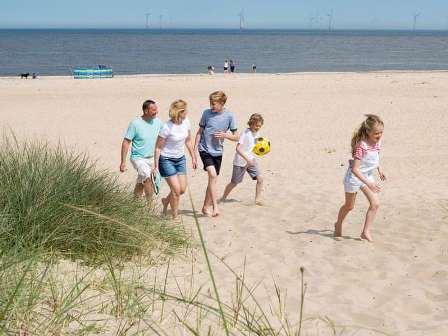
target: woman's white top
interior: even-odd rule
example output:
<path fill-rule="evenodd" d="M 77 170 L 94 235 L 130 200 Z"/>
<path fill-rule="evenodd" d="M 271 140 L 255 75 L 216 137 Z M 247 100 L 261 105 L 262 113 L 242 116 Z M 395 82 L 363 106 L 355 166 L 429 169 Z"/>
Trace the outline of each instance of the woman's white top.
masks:
<path fill-rule="evenodd" d="M 165 157 L 175 158 L 179 158 L 185 155 L 185 141 L 188 136 L 190 129 L 190 123 L 188 117 L 182 121 L 182 124 L 174 124 L 171 120 L 165 123 L 160 129 L 159 136 L 165 139 L 165 143 L 161 151 L 161 155 Z"/>

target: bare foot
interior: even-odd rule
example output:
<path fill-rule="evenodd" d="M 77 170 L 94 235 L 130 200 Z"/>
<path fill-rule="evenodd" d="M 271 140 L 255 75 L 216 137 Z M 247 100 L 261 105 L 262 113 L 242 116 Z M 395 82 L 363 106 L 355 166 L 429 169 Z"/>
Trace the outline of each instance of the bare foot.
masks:
<path fill-rule="evenodd" d="M 255 204 L 259 206 L 264 206 L 264 202 L 261 200 L 255 200 Z"/>
<path fill-rule="evenodd" d="M 203 207 L 202 209 L 202 213 L 206 216 L 209 217 L 213 216 L 212 215 L 209 211 L 207 207 Z"/>
<path fill-rule="evenodd" d="M 363 232 L 362 232 L 360 236 L 361 240 L 366 240 L 370 242 L 373 242 L 373 240 L 370 234 L 371 233 Z"/>
<path fill-rule="evenodd" d="M 216 208 L 213 208 L 213 212 L 212 217 L 216 217 L 219 216 L 219 210 L 216 206 Z"/>
<path fill-rule="evenodd" d="M 168 198 L 163 198 L 161 199 L 163 206 L 163 212 L 162 210 L 163 215 L 166 215 L 167 214 L 167 210 L 169 203 L 169 202 Z"/>
<path fill-rule="evenodd" d="M 182 221 L 180 216 L 176 216 L 178 217 L 173 217 L 172 220 L 174 223 L 181 223 Z"/>
<path fill-rule="evenodd" d="M 334 231 L 334 235 L 335 239 L 340 240 L 342 237 L 342 224 L 338 224 L 337 221 L 334 225 L 335 230 Z"/>
<path fill-rule="evenodd" d="M 154 210 L 155 208 L 155 203 L 154 199 L 146 199 L 146 203 L 145 204 L 146 208 L 151 209 L 149 210 Z"/>
<path fill-rule="evenodd" d="M 222 197 L 219 199 L 218 200 L 218 204 L 223 203 L 227 200 L 226 199 Z"/>

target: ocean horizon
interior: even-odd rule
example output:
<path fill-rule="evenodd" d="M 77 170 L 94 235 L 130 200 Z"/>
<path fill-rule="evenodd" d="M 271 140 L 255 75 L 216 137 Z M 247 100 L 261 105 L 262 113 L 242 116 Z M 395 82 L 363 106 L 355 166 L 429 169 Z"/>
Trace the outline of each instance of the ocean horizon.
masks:
<path fill-rule="evenodd" d="M 195 74 L 206 73 L 209 65 L 214 66 L 217 73 L 222 72 L 224 60 L 233 60 L 236 66 L 236 72 L 251 72 L 253 63 L 257 68 L 257 72 L 266 73 L 320 72 L 403 71 L 448 70 L 448 32 L 441 30 L 350 30 L 336 29 L 332 30 L 288 29 L 248 29 L 202 28 L 188 29 L 172 28 L 168 29 L 100 28 L 9 28 L 0 30 L 0 76 L 15 76 L 21 73 L 35 73 L 48 76 L 70 76 L 75 67 L 94 67 L 100 64 L 111 66 L 116 75 L 156 74 Z"/>

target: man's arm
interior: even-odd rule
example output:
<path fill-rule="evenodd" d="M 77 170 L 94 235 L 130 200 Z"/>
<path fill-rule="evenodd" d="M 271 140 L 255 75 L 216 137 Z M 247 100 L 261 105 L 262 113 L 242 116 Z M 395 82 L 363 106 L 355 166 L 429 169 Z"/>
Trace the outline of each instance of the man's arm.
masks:
<path fill-rule="evenodd" d="M 121 157 L 120 172 L 124 172 L 126 169 L 126 163 L 127 157 L 129 150 L 130 144 L 131 146 L 131 141 L 128 139 L 124 138 L 122 143 L 121 152 Z"/>

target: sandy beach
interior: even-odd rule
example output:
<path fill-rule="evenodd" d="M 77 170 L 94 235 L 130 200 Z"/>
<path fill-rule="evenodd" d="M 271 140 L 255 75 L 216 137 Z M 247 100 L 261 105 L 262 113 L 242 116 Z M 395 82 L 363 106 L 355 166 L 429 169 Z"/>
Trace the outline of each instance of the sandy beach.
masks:
<path fill-rule="evenodd" d="M 215 219 L 200 217 L 200 223 L 209 249 L 239 271 L 246 258 L 246 277 L 250 283 L 262 282 L 256 291 L 261 303 L 268 305 L 274 293 L 273 280 L 288 293 L 287 307 L 296 313 L 299 300 L 299 267 L 304 266 L 307 285 L 305 317 L 327 316 L 338 325 L 357 326 L 379 330 L 391 335 L 422 336 L 444 336 L 448 334 L 448 95 L 448 72 L 375 72 L 361 73 L 236 74 L 228 75 L 131 76 L 100 80 L 77 80 L 67 77 L 41 77 L 37 79 L 0 78 L 0 126 L 7 135 L 10 129 L 19 137 L 47 140 L 53 143 L 60 141 L 97 159 L 99 166 L 114 171 L 122 183 L 132 185 L 135 175 L 130 164 L 124 174 L 119 173 L 121 142 L 129 121 L 141 114 L 141 104 L 146 99 L 154 99 L 159 105 L 159 117 L 165 122 L 168 118 L 168 106 L 174 99 L 183 98 L 189 103 L 189 117 L 195 134 L 202 111 L 208 107 L 208 93 L 222 89 L 228 96 L 227 108 L 235 114 L 239 129 L 244 129 L 251 113 L 260 112 L 266 121 L 260 133 L 272 140 L 271 153 L 259 160 L 265 179 L 265 207 L 254 206 L 254 183 L 248 178 L 230 195 L 231 201 L 221 205 L 221 215 Z M 359 194 L 354 211 L 349 214 L 344 226 L 344 240 L 333 240 L 333 225 L 344 197 L 342 181 L 350 154 L 350 141 L 353 130 L 363 121 L 365 113 L 379 114 L 385 122 L 381 163 L 388 178 L 382 185 L 381 204 L 373 229 L 374 244 L 358 240 L 368 204 L 364 196 Z M 195 208 L 200 210 L 207 181 L 206 173 L 200 169 L 194 172 L 189 164 L 188 178 Z M 235 143 L 226 142 L 221 175 L 218 181 L 219 195 L 230 180 Z M 233 289 L 234 277 L 214 258 L 213 263 L 222 292 Z M 190 201 L 186 194 L 180 203 L 183 225 L 196 236 Z M 189 264 L 181 256 L 173 262 L 172 271 L 179 277 L 189 273 Z M 207 277 L 205 262 L 198 247 L 196 253 L 199 279 Z M 372 331 L 362 329 L 357 335 L 373 335 Z M 161 193 L 168 193 L 168 187 L 164 182 Z"/>

